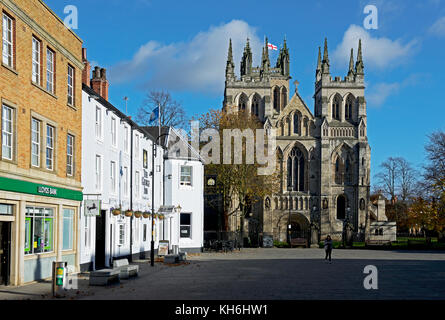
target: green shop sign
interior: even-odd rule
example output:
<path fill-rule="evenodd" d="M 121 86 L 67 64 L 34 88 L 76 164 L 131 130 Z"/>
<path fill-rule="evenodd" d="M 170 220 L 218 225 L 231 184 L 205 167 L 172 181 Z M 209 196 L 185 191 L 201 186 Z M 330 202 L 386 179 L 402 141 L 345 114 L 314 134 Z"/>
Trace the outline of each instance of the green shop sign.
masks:
<path fill-rule="evenodd" d="M 22 193 L 39 195 L 57 198 L 69 199 L 72 200 L 81 201 L 83 200 L 83 196 L 82 192 L 74 190 L 56 187 L 34 183 L 26 181 L 19 180 L 2 177 L 0 177 L 0 190 Z"/>

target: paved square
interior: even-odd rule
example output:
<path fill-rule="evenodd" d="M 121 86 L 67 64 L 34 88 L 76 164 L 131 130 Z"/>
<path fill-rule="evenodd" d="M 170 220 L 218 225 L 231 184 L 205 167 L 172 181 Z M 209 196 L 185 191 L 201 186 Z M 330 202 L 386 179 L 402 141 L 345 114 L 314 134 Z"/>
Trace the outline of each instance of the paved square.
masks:
<path fill-rule="evenodd" d="M 170 266 L 158 262 L 153 269 L 147 261 L 139 262 L 140 268 L 139 278 L 122 280 L 120 284 L 104 287 L 89 287 L 87 277 L 82 278 L 79 282 L 79 289 L 69 291 L 66 299 L 103 299 L 196 300 L 270 299 L 274 300 L 317 299 L 445 299 L 445 252 L 386 251 L 380 250 L 334 250 L 331 265 L 324 260 L 324 251 L 320 249 L 244 249 L 230 253 L 206 253 L 190 256 L 187 264 Z M 35 284 L 19 288 L 8 289 L 9 293 L 15 290 L 16 294 L 1 292 L 6 290 L 0 288 L 0 299 L 43 299 L 42 293 L 32 296 L 32 286 L 46 286 L 49 294 L 50 284 Z M 363 281 L 366 275 L 362 271 L 366 265 L 375 265 L 378 270 L 378 290 L 364 290 Z M 28 295 L 21 296 L 17 292 L 28 292 Z M 35 288 L 34 293 L 40 293 Z"/>

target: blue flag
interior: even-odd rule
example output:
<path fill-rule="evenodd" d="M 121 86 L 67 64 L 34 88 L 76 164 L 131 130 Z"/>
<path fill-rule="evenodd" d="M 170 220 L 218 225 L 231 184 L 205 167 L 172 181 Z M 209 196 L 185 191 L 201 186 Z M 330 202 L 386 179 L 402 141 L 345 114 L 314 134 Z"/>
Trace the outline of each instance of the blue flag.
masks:
<path fill-rule="evenodd" d="M 159 107 L 156 107 L 152 112 L 150 116 L 149 122 L 150 124 L 157 120 L 159 117 Z"/>

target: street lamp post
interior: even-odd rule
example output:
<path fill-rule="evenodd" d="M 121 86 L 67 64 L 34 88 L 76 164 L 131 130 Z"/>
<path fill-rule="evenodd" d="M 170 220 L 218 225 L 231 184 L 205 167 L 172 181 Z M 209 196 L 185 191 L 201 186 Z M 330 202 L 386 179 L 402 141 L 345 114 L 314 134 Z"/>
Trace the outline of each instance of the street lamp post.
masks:
<path fill-rule="evenodd" d="M 150 259 L 151 265 L 153 268 L 154 264 L 154 201 L 154 189 L 155 183 L 154 179 L 155 173 L 155 165 L 154 163 L 155 159 L 156 147 L 158 143 L 159 138 L 163 136 L 167 136 L 169 134 L 162 134 L 157 137 L 155 142 L 153 142 L 152 147 L 152 211 L 151 216 L 152 220 L 151 233 L 152 231 L 151 240 L 151 244 Z"/>

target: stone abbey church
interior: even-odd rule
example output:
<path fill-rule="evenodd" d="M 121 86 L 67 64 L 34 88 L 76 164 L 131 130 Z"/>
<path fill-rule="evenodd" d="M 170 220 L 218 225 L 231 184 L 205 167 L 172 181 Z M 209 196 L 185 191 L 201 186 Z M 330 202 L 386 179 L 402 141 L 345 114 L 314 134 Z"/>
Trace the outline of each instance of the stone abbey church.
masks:
<path fill-rule="evenodd" d="M 240 67 L 240 77 L 236 76 L 230 40 L 226 70 L 226 77 L 223 107 L 227 110 L 248 110 L 257 116 L 267 128 L 276 128 L 277 136 L 277 166 L 282 174 L 279 192 L 267 197 L 255 205 L 250 218 L 246 219 L 244 230 L 254 234 L 280 241 L 287 241 L 291 238 L 307 238 L 315 242 L 329 234 L 335 239 L 341 239 L 345 222 L 358 236 L 368 234 L 372 221 L 387 220 L 380 205 L 380 218 L 378 207 L 370 202 L 370 158 L 371 152 L 367 137 L 367 117 L 361 40 L 358 44 L 358 50 L 355 63 L 352 48 L 348 71 L 344 78 L 331 76 L 327 43 L 325 39 L 323 57 L 319 47 L 317 66 L 315 71 L 314 112 L 310 110 L 299 94 L 297 88 L 293 94 L 289 89 L 290 76 L 289 72 L 290 56 L 285 39 L 274 68 L 270 65 L 267 38 L 262 53 L 261 66 L 252 67 L 252 53 L 248 39 L 245 46 Z M 240 218 L 229 218 L 229 228 L 233 231 L 239 228 Z"/>

